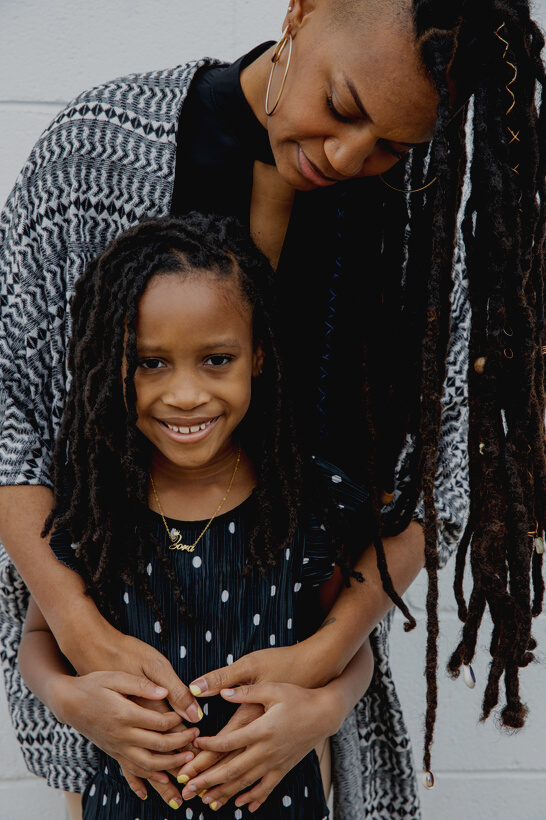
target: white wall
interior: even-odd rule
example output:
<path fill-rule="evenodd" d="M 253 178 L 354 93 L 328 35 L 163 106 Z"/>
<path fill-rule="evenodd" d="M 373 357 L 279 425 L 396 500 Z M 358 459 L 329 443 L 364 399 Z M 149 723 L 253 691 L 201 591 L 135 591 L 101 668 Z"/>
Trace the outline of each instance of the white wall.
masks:
<path fill-rule="evenodd" d="M 165 67 L 206 55 L 232 60 L 261 40 L 278 38 L 287 2 L 279 0 L 164 0 L 160 3 L 125 0 L 0 0 L 0 202 L 4 201 L 34 141 L 63 104 L 85 88 L 126 73 Z M 451 682 L 441 672 L 437 735 L 432 756 L 438 785 L 431 794 L 422 790 L 424 820 L 458 820 L 462 817 L 478 816 L 483 820 L 543 820 L 546 816 L 546 708 L 543 693 L 546 689 L 544 665 L 537 665 L 522 672 L 524 694 L 532 711 L 528 727 L 516 737 L 500 736 L 491 720 L 487 726 L 476 725 L 487 663 L 486 634 L 484 630 L 477 664 L 478 687 L 471 692 L 461 681 Z M 27 774 L 13 735 L 0 685 L 0 820 L 64 820 L 63 800 L 40 781 Z M 402 633 L 401 620 L 395 621 L 392 645 L 392 659 L 397 683 L 419 761 L 422 742 L 421 722 L 424 709 L 424 580 L 419 578 L 408 597 L 420 624 L 413 634 Z M 457 642 L 458 627 L 446 570 L 442 588 L 441 666 Z M 545 618 L 534 628 L 542 648 L 546 643 Z M 546 26 L 546 0 L 535 2 L 537 14 Z"/>

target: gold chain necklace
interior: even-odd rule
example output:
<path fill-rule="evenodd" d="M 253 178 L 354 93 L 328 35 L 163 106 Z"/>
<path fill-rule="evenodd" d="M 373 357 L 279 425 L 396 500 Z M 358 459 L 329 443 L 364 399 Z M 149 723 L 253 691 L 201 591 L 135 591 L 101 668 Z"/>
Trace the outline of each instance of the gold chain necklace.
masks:
<path fill-rule="evenodd" d="M 170 549 L 190 552 L 194 551 L 196 546 L 210 526 L 212 522 L 217 515 L 227 498 L 231 489 L 236 475 L 240 460 L 241 454 L 241 445 L 239 445 L 237 457 L 235 465 L 227 491 L 210 519 L 194 543 L 190 545 L 182 543 L 182 536 L 179 530 L 172 528 L 170 531 L 156 490 L 151 471 L 149 471 L 149 475 L 152 488 L 158 508 L 171 543 Z"/>

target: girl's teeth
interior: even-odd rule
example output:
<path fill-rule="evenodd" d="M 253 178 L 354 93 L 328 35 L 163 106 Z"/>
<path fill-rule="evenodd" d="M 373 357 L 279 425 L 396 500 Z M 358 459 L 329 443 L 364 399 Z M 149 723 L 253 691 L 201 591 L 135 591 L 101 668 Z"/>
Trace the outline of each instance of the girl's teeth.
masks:
<path fill-rule="evenodd" d="M 190 427 L 177 427 L 169 424 L 165 422 L 166 426 L 174 432 L 186 434 L 199 432 L 199 430 L 203 430 L 211 423 L 209 422 L 203 423 L 199 425 Z"/>

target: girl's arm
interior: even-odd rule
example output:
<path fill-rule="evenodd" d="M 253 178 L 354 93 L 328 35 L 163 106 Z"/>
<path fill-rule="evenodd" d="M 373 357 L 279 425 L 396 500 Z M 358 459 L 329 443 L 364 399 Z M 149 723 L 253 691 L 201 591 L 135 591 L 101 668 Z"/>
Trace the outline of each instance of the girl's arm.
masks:
<path fill-rule="evenodd" d="M 173 753 L 192 742 L 198 734 L 198 729 L 185 727 L 175 711 L 157 711 L 144 707 L 164 701 L 167 690 L 152 683 L 146 679 L 125 673 L 95 672 L 77 678 L 71 670 L 35 601 L 31 597 L 24 626 L 18 657 L 19 667 L 23 678 L 33 693 L 50 709 L 60 722 L 70 724 L 120 763 L 133 790 L 144 799 L 146 795 L 146 787 L 141 777 L 156 781 L 152 784 L 168 804 L 174 800 L 179 805 L 182 801 L 179 792 L 164 773 L 153 774 L 155 769 L 168 769 L 186 762 L 194 757 L 192 752 Z M 136 768 L 131 761 L 138 760 L 139 764 Z"/>
<path fill-rule="evenodd" d="M 180 680 L 165 657 L 150 646 L 130 636 L 122 635 L 101 616 L 92 599 L 84 594 L 85 587 L 81 577 L 58 561 L 49 546 L 48 539 L 41 538 L 40 533 L 53 502 L 52 492 L 46 487 L 37 485 L 0 486 L 0 540 L 25 582 L 47 620 L 62 652 L 80 674 L 96 671 L 122 671 L 138 677 L 143 677 L 168 690 L 168 700 L 177 713 L 191 722 L 199 721 L 199 706 L 185 685 Z"/>

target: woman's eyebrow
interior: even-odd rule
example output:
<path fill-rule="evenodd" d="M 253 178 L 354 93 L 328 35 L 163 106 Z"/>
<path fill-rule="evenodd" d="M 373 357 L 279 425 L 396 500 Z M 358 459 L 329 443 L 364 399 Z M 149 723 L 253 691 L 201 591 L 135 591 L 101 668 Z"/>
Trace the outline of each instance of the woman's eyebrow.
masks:
<path fill-rule="evenodd" d="M 350 78 L 344 74 L 343 78 L 350 93 L 357 107 L 365 119 L 366 119 L 372 124 L 374 124 L 373 120 L 366 110 L 360 98 L 357 90 L 354 84 Z M 423 143 L 410 143 L 397 140 L 394 143 L 406 146 L 410 148 L 416 147 Z"/>

